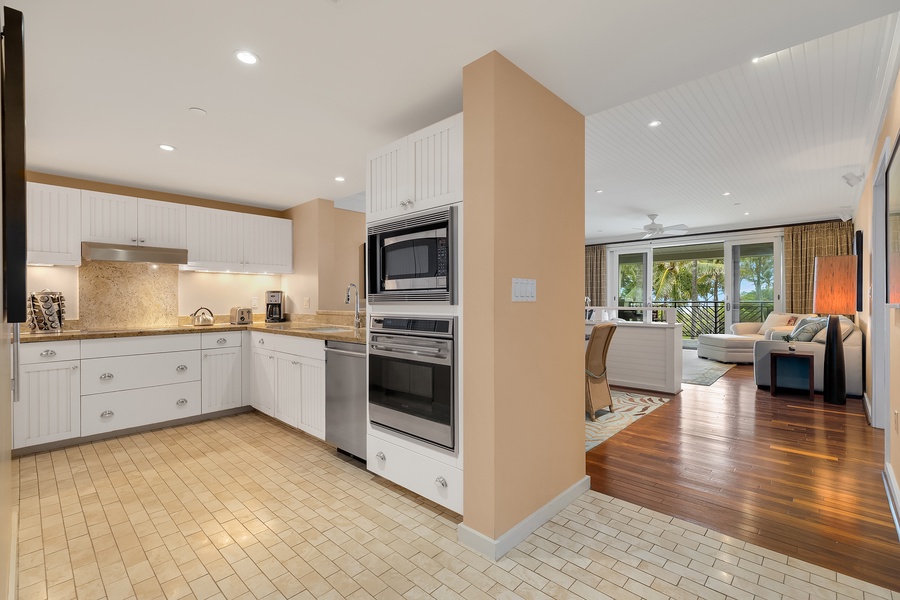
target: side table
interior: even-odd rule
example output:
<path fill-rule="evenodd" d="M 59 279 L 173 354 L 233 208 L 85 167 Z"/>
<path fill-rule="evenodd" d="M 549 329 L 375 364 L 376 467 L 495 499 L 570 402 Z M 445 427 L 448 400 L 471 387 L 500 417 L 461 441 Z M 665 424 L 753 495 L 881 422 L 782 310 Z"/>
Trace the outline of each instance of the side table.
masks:
<path fill-rule="evenodd" d="M 810 400 L 814 400 L 815 396 L 814 387 L 814 354 L 809 352 L 771 351 L 770 356 L 771 375 L 770 392 L 774 398 L 777 394 L 777 380 L 778 364 L 781 359 L 788 359 L 805 360 L 808 366 L 808 376 L 809 396 Z"/>

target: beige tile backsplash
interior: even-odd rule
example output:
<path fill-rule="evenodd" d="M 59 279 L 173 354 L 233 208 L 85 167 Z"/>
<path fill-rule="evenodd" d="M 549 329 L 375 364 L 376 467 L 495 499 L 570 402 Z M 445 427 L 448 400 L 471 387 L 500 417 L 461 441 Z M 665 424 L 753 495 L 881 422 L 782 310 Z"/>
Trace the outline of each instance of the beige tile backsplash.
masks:
<path fill-rule="evenodd" d="M 127 263 L 95 261 L 84 261 L 79 270 L 79 309 L 80 325 L 82 329 L 138 329 L 178 326 L 178 265 L 154 265 L 143 263 Z"/>

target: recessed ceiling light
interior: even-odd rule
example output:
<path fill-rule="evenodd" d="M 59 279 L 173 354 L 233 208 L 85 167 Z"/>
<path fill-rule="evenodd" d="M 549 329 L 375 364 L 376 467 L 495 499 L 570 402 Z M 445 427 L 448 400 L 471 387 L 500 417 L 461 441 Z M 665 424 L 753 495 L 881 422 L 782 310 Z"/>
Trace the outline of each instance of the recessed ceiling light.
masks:
<path fill-rule="evenodd" d="M 243 63 L 251 65 L 255 64 L 259 62 L 259 57 L 253 53 L 249 51 L 245 50 L 240 50 L 235 52 L 236 58 Z"/>
<path fill-rule="evenodd" d="M 660 125 L 661 125 L 661 121 L 657 120 L 653 120 L 647 124 L 647 126 L 652 128 L 657 127 Z"/>
<path fill-rule="evenodd" d="M 174 151 L 176 149 L 174 146 L 167 144 L 159 144 L 159 148 L 165 151 L 170 152 Z"/>
<path fill-rule="evenodd" d="M 749 216 L 750 214 L 750 212 L 748 211 L 744 213 L 745 216 Z"/>
<path fill-rule="evenodd" d="M 603 191 L 602 189 L 598 189 L 594 191 L 596 192 L 595 193 L 599 194 L 604 192 Z"/>
<path fill-rule="evenodd" d="M 191 107 L 188 109 L 190 114 L 196 116 L 205 116 L 207 113 L 207 111 L 201 108 L 197 107 Z"/>
<path fill-rule="evenodd" d="M 721 195 L 725 196 L 729 196 L 732 194 L 729 192 L 725 192 Z"/>
<path fill-rule="evenodd" d="M 752 60 L 752 62 L 753 64 L 757 64 L 759 62 L 760 58 L 758 57 L 754 57 Z"/>
<path fill-rule="evenodd" d="M 333 179 L 337 182 L 344 182 L 345 180 L 345 178 L 341 176 L 337 176 Z"/>

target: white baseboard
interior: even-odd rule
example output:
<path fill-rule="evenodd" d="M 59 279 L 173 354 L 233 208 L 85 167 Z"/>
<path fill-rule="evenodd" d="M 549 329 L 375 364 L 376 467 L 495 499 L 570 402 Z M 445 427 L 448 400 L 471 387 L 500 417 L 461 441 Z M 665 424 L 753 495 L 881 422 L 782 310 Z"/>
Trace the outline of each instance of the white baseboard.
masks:
<path fill-rule="evenodd" d="M 894 470 L 889 462 L 886 462 L 883 474 L 883 477 L 890 507 L 898 537 L 900 540 L 900 487 L 894 474 Z"/>
<path fill-rule="evenodd" d="M 554 516 L 590 489 L 590 480 L 589 476 L 584 477 L 495 540 L 462 524 L 458 525 L 458 542 L 493 560 L 498 560 Z"/>
<path fill-rule="evenodd" d="M 11 515 L 10 555 L 9 566 L 9 571 L 8 575 L 9 581 L 8 598 L 12 600 L 17 598 L 17 577 L 18 573 L 17 564 L 17 550 L 18 528 L 18 516 L 19 508 L 17 506 L 12 508 Z"/>

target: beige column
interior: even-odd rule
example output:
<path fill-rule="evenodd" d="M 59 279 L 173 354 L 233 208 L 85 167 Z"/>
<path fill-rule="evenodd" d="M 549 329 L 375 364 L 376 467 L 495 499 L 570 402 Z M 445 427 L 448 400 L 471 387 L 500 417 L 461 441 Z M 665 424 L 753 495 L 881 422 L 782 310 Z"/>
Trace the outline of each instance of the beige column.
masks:
<path fill-rule="evenodd" d="M 484 553 L 499 556 L 585 489 L 583 368 L 584 184 L 584 117 L 497 52 L 493 52 L 463 68 L 464 131 L 464 409 L 464 520 L 459 539 Z M 537 280 L 536 302 L 512 302 L 512 278 L 528 278 Z"/>

